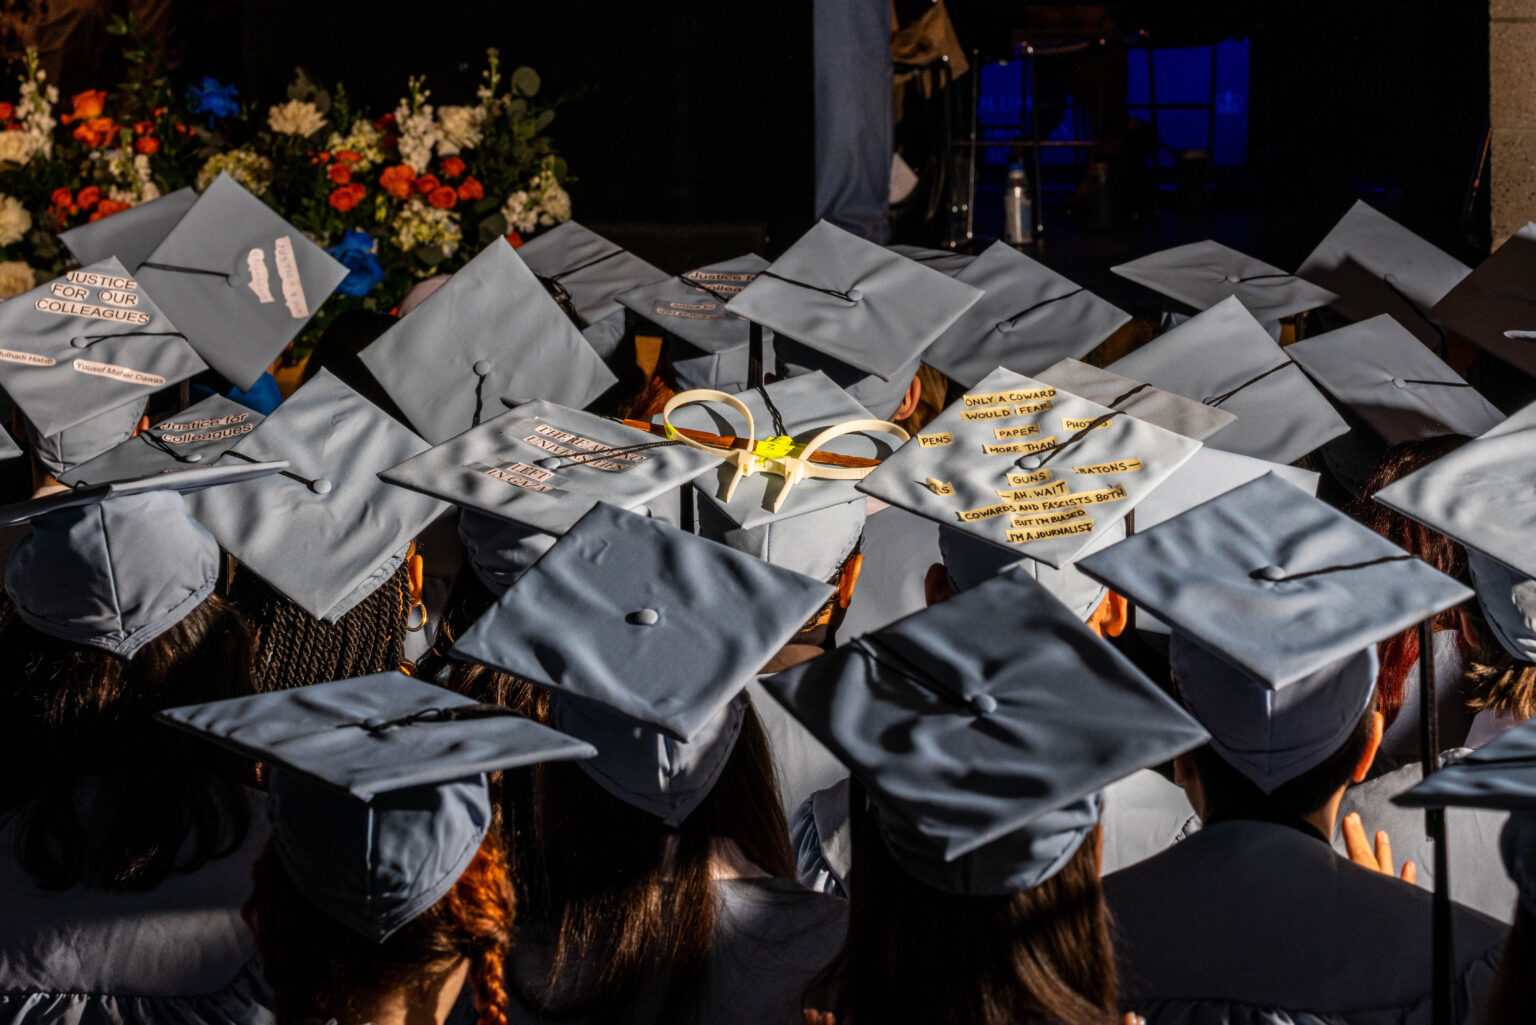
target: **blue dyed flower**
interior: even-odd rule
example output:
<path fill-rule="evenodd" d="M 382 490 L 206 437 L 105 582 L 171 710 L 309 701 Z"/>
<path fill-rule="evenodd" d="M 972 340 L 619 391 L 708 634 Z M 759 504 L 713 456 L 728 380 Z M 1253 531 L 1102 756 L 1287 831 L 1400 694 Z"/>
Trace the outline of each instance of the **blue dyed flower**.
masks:
<path fill-rule="evenodd" d="M 236 116 L 240 113 L 237 88 L 232 84 L 226 85 L 211 76 L 204 76 L 199 84 L 188 89 L 187 99 L 195 114 L 207 114 L 209 118 L 209 126 L 211 129 L 216 118 Z"/>
<path fill-rule="evenodd" d="M 376 256 L 377 243 L 366 231 L 354 229 L 348 231 L 339 243 L 327 248 L 326 252 L 347 268 L 350 272 L 337 288 L 341 294 L 356 297 L 364 296 L 380 282 L 383 276 L 383 270 Z"/>

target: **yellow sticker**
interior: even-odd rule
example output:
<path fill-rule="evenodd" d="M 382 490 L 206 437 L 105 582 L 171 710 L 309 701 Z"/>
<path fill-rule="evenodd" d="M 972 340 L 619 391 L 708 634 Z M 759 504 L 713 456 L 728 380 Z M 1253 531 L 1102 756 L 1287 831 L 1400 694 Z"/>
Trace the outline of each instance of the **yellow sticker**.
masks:
<path fill-rule="evenodd" d="M 1052 471 L 1048 468 L 1026 473 L 1010 473 L 1006 475 L 1008 484 L 1015 487 L 1022 487 L 1040 483 L 1051 479 Z"/>
<path fill-rule="evenodd" d="M 1038 541 L 1091 533 L 1094 528 L 1094 521 L 1090 518 L 1056 526 L 1034 529 L 1012 529 L 1007 531 L 1006 538 L 1011 544 L 1026 544 Z"/>
<path fill-rule="evenodd" d="M 966 421 L 979 421 L 1009 418 L 1014 415 L 1012 406 L 1004 405 L 984 408 L 971 409 L 962 413 L 962 419 Z"/>
<path fill-rule="evenodd" d="M 1063 417 L 1062 421 L 1063 429 L 1067 431 L 1078 431 L 1086 429 L 1093 425 L 1098 418 L 1077 419 Z M 1098 423 L 1096 429 L 1104 429 L 1110 427 L 1113 422 L 1112 418 Z"/>
<path fill-rule="evenodd" d="M 1021 438 L 1035 436 L 1040 433 L 1040 424 L 1035 422 L 1030 424 L 1007 428 L 994 428 L 994 436 L 1000 440 Z"/>
<path fill-rule="evenodd" d="M 939 479 L 929 477 L 925 482 L 930 491 L 936 495 L 943 496 L 950 496 L 954 494 L 954 489 L 952 483 L 938 480 Z"/>
<path fill-rule="evenodd" d="M 1048 496 L 1055 496 L 1069 494 L 1069 485 L 1064 479 L 1030 488 L 996 492 L 999 496 L 1005 500 L 1017 502 Z"/>
<path fill-rule="evenodd" d="M 954 439 L 951 431 L 931 434 L 917 434 L 918 441 L 921 448 L 943 447 L 952 444 Z"/>
<path fill-rule="evenodd" d="M 1121 500 L 1127 496 L 1123 485 L 1117 484 L 1108 488 L 1079 493 L 1071 496 L 1077 501 L 1084 505 L 1093 505 Z"/>
<path fill-rule="evenodd" d="M 1143 469 L 1142 461 L 1138 458 L 1083 466 L 1073 466 L 1074 472 L 1085 475 L 1102 475 L 1136 471 Z"/>
<path fill-rule="evenodd" d="M 998 445 L 982 445 L 983 453 L 988 455 L 1001 454 L 1025 454 L 1036 453 L 1052 449 L 1057 446 L 1057 440 L 1055 436 L 1035 441 L 1021 441 Z"/>
<path fill-rule="evenodd" d="M 1015 390 L 993 393 L 966 395 L 962 397 L 963 406 L 966 410 L 1003 403 L 1026 403 L 1038 400 L 1054 398 L 1058 392 L 1053 386 L 1039 389 Z"/>
<path fill-rule="evenodd" d="M 1013 512 L 1015 505 L 1006 502 L 970 510 L 957 511 L 958 518 L 963 522 L 972 522 L 987 519 Z"/>
<path fill-rule="evenodd" d="M 785 436 L 774 436 L 757 443 L 753 451 L 755 455 L 767 459 L 777 459 L 790 455 L 795 445 L 793 438 Z"/>
<path fill-rule="evenodd" d="M 1074 507 L 1054 513 L 1032 516 L 1015 515 L 1010 518 L 1013 527 L 1032 529 L 1044 526 L 1049 526 L 1082 518 L 1087 516 L 1086 510 L 1080 507 Z"/>
<path fill-rule="evenodd" d="M 1031 403 L 1017 405 L 1015 408 L 1015 414 L 1020 416 L 1029 415 L 1051 410 L 1054 404 L 1051 400 L 1047 400 Z"/>
<path fill-rule="evenodd" d="M 1116 501 L 1127 497 L 1123 486 L 1115 485 L 1114 487 L 1081 493 L 1068 493 L 1057 496 L 1051 496 L 1013 502 L 1011 511 L 1018 513 L 1041 513 L 1057 511 L 1079 505 L 1086 506 Z"/>

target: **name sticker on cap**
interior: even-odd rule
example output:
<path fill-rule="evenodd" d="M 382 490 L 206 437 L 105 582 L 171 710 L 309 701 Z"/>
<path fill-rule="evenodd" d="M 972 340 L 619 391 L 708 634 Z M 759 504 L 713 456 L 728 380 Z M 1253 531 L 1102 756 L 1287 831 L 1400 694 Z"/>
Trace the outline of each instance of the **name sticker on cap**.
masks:
<path fill-rule="evenodd" d="M 941 481 L 935 478 L 930 477 L 925 480 L 925 484 L 932 493 L 941 496 L 950 496 L 954 494 L 954 488 L 951 482 Z"/>
<path fill-rule="evenodd" d="M 994 428 L 995 439 L 1002 440 L 1029 437 L 1039 435 L 1041 429 L 1039 422 L 1007 428 Z"/>
<path fill-rule="evenodd" d="M 1004 454 L 1031 454 L 1054 449 L 1058 443 L 1056 436 L 1052 436 L 1036 441 L 1022 441 L 999 445 L 983 445 L 982 450 L 985 455 Z"/>
<path fill-rule="evenodd" d="M 74 316 L 118 322 L 141 326 L 149 323 L 150 315 L 141 311 L 54 298 L 40 298 L 34 301 L 34 308 L 40 312 L 64 316 Z"/>
<path fill-rule="evenodd" d="M 957 511 L 958 518 L 963 522 L 974 522 L 999 516 L 1014 511 L 1015 507 L 1012 503 L 1005 502 L 970 510 Z"/>
<path fill-rule="evenodd" d="M 1006 538 L 1010 543 L 1023 544 L 1050 539 L 1091 533 L 1094 529 L 1094 521 L 1090 518 L 1065 524 L 1037 529 L 1012 529 L 1007 531 Z"/>
<path fill-rule="evenodd" d="M 1064 417 L 1062 420 L 1063 430 L 1070 431 L 1076 431 L 1083 430 L 1095 425 L 1096 418 L 1077 419 Z M 1096 425 L 1095 429 L 1102 429 L 1110 427 L 1114 419 L 1106 419 Z"/>
<path fill-rule="evenodd" d="M 1013 406 L 1008 405 L 988 407 L 972 409 L 962 412 L 962 419 L 966 421 L 981 421 L 1008 418 L 1014 416 Z"/>
<path fill-rule="evenodd" d="M 954 440 L 952 432 L 943 432 L 931 434 L 918 434 L 917 437 L 920 448 L 926 448 L 942 447 L 952 444 Z"/>
<path fill-rule="evenodd" d="M 1069 494 L 1069 486 L 1066 480 L 1058 480 L 1050 483 L 1029 488 L 1007 491 L 998 491 L 998 495 L 1005 500 L 1014 502 L 1048 496 L 1053 496 Z"/>
<path fill-rule="evenodd" d="M 523 441 L 543 450 L 565 457 L 582 457 L 578 465 L 593 468 L 607 472 L 619 472 L 628 468 L 628 464 L 614 462 L 610 460 L 589 458 L 590 454 L 555 442 L 535 434 L 524 437 Z"/>
<path fill-rule="evenodd" d="M 0 360 L 29 365 L 46 367 L 55 365 L 56 361 L 52 358 L 38 354 L 28 353 L 0 348 Z"/>
<path fill-rule="evenodd" d="M 244 423 L 250 419 L 251 413 L 235 413 L 220 417 L 181 422 L 177 421 L 166 421 L 158 425 L 156 429 L 157 433 L 197 431 L 212 427 L 220 427 Z"/>
<path fill-rule="evenodd" d="M 94 376 L 109 378 L 133 384 L 159 387 L 167 383 L 162 376 L 123 367 L 77 359 L 72 361 L 72 368 L 78 372 Z"/>
<path fill-rule="evenodd" d="M 546 437 L 559 441 L 590 453 L 602 453 L 611 459 L 631 463 L 641 463 L 650 458 L 644 454 L 616 451 L 614 447 L 588 438 L 541 423 L 534 428 L 535 432 Z"/>
<path fill-rule="evenodd" d="M 1050 480 L 1053 472 L 1047 468 L 1026 473 L 1010 473 L 1006 474 L 1008 484 L 1014 487 L 1022 487 L 1039 483 Z"/>
<path fill-rule="evenodd" d="M 1053 401 L 1048 400 L 1031 403 L 1020 404 L 1015 407 L 1015 414 L 1022 416 L 1035 414 L 1051 410 L 1054 406 Z"/>
<path fill-rule="evenodd" d="M 212 430 L 191 433 L 171 434 L 161 433 L 157 435 L 162 442 L 174 445 L 223 440 L 243 436 L 254 430 L 255 424 L 243 423 Z"/>
<path fill-rule="evenodd" d="M 1020 515 L 1011 516 L 1012 527 L 1031 529 L 1077 520 L 1087 516 L 1086 510 L 1076 506 L 1069 509 L 1054 513 L 1030 516 Z"/>
<path fill-rule="evenodd" d="M 491 466 L 479 463 L 469 463 L 468 468 L 498 481 L 527 490 L 542 493 L 559 493 L 560 490 L 541 482 L 554 476 L 547 471 L 515 461 L 509 461 L 496 466 Z"/>
<path fill-rule="evenodd" d="M 964 409 L 972 409 L 1005 403 L 1027 403 L 1056 397 L 1058 391 L 1053 386 L 1039 389 L 1013 390 L 987 394 L 963 395 L 962 400 Z"/>
<path fill-rule="evenodd" d="M 1102 475 L 1137 471 L 1143 469 L 1143 462 L 1138 458 L 1083 466 L 1073 466 L 1073 472 L 1084 475 Z"/>
<path fill-rule="evenodd" d="M 284 300 L 291 317 L 295 319 L 306 319 L 310 313 L 293 247 L 292 237 L 284 236 L 274 242 L 274 261 L 279 279 Z"/>

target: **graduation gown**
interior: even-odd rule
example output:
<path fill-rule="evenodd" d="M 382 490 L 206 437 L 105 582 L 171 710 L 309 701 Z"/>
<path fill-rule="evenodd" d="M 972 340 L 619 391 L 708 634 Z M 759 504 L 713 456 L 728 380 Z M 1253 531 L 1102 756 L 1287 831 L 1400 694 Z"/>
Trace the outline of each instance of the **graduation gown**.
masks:
<path fill-rule="evenodd" d="M 1298 827 L 1251 821 L 1213 823 L 1165 852 L 1104 878 L 1104 889 L 1115 928 L 1123 1010 L 1139 1012 L 1152 1025 L 1427 1025 L 1431 1020 L 1431 894 L 1360 867 L 1337 855 L 1321 838 Z M 1495 973 L 1505 933 L 1503 925 L 1467 908 L 1455 907 L 1456 1006 L 1475 1010 L 1460 1021 L 1477 1021 Z"/>

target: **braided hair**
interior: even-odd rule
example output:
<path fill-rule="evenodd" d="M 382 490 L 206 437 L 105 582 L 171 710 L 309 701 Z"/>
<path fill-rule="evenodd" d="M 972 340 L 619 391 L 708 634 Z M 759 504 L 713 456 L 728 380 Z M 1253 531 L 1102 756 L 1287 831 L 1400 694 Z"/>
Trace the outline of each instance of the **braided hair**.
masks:
<path fill-rule="evenodd" d="M 242 612 L 254 635 L 256 688 L 260 692 L 282 690 L 398 669 L 404 665 L 405 627 L 412 599 L 408 559 L 385 583 L 332 624 L 322 622 L 276 591 L 247 569 L 237 565 L 229 586 L 228 599 Z"/>

